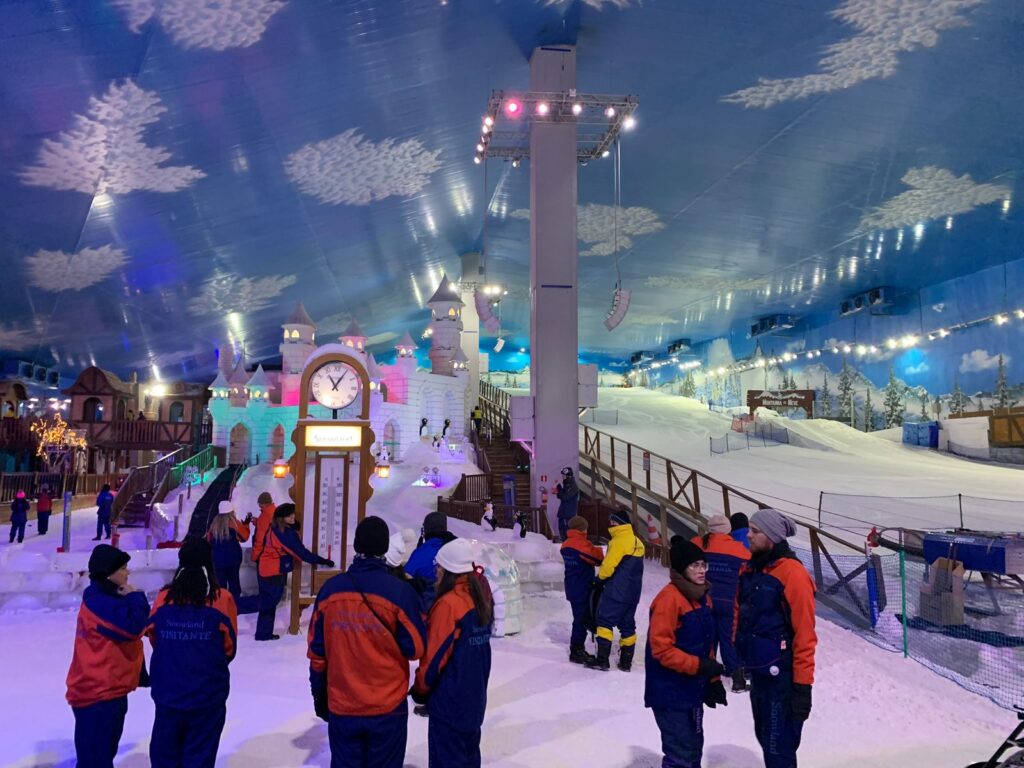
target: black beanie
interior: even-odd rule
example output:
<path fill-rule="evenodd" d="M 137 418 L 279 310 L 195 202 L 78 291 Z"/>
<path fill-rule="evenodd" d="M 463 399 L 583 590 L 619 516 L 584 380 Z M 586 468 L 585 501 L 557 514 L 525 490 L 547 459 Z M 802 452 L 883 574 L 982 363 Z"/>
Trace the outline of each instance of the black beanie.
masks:
<path fill-rule="evenodd" d="M 274 514 L 274 519 L 284 518 L 296 513 L 295 505 L 292 503 L 286 503 L 276 507 Z"/>
<path fill-rule="evenodd" d="M 380 558 L 386 555 L 390 544 L 390 531 L 385 521 L 376 516 L 368 516 L 358 524 L 355 531 L 354 548 L 356 553 L 364 556 Z"/>
<path fill-rule="evenodd" d="M 210 544 L 204 539 L 190 536 L 186 538 L 178 552 L 179 568 L 196 567 L 204 567 L 209 568 L 212 564 L 212 552 Z"/>
<path fill-rule="evenodd" d="M 742 528 L 749 528 L 749 523 L 747 514 L 740 512 L 733 514 L 730 519 L 732 532 Z"/>
<path fill-rule="evenodd" d="M 609 526 L 627 525 L 631 523 L 629 513 L 625 510 L 615 510 L 610 516 L 609 521 Z"/>
<path fill-rule="evenodd" d="M 706 560 L 706 556 L 703 550 L 691 541 L 682 536 L 677 535 L 672 537 L 671 542 L 670 556 L 671 568 L 679 574 L 684 574 L 687 567 L 696 562 Z"/>
<path fill-rule="evenodd" d="M 427 538 L 439 535 L 447 532 L 447 518 L 445 514 L 436 511 L 427 514 L 424 519 L 423 526 L 423 536 Z"/>
<path fill-rule="evenodd" d="M 130 555 L 108 544 L 98 544 L 92 552 L 88 564 L 89 576 L 91 580 L 102 581 L 127 564 L 130 560 Z"/>

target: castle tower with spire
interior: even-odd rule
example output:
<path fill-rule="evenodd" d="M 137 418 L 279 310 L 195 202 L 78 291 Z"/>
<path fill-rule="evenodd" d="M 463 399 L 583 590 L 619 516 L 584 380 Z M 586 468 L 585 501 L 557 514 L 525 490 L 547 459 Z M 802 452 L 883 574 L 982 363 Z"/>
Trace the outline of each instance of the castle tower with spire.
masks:
<path fill-rule="evenodd" d="M 431 347 L 429 353 L 432 373 L 449 376 L 453 375 L 453 361 L 457 351 L 461 346 L 461 333 L 463 329 L 461 314 L 464 304 L 455 288 L 444 274 L 440 284 L 426 305 L 432 310 L 431 331 Z"/>
<path fill-rule="evenodd" d="M 316 348 L 315 341 L 316 326 L 300 301 L 292 314 L 283 324 L 283 340 L 279 347 L 282 357 L 282 369 L 280 379 L 281 405 L 297 405 L 299 401 L 299 393 L 301 382 L 301 374 L 306 361 Z"/>

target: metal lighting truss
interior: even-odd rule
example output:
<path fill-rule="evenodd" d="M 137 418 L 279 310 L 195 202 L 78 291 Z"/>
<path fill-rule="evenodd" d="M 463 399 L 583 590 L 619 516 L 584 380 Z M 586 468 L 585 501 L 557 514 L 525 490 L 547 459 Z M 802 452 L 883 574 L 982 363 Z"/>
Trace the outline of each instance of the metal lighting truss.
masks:
<path fill-rule="evenodd" d="M 638 97 L 631 95 L 578 94 L 574 89 L 564 92 L 518 92 L 495 90 L 490 95 L 478 147 L 476 158 L 504 158 L 516 162 L 529 157 L 531 125 L 539 123 L 572 123 L 578 126 L 577 141 L 577 159 L 582 165 L 606 155 L 623 129 L 624 122 L 631 117 L 639 102 Z M 519 104 L 515 114 L 510 114 L 505 107 L 512 102 Z M 546 104 L 546 113 L 537 113 L 540 104 Z M 614 110 L 613 116 L 608 117 L 608 109 Z"/>

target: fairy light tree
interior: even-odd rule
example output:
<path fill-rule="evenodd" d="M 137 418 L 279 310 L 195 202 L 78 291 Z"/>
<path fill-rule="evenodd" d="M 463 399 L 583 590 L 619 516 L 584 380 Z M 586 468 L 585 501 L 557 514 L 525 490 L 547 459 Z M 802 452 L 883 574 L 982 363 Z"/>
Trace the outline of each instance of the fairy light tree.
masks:
<path fill-rule="evenodd" d="M 87 443 L 85 437 L 79 434 L 66 423 L 58 412 L 48 418 L 40 418 L 31 425 L 30 430 L 37 440 L 36 455 L 45 460 L 49 472 L 67 472 L 72 468 L 75 452 L 86 449 Z"/>

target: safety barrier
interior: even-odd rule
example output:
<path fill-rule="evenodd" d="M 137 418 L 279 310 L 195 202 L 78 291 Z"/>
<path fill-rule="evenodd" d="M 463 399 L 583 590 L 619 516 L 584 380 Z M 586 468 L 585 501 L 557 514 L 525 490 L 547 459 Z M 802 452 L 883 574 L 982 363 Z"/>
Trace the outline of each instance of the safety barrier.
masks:
<path fill-rule="evenodd" d="M 580 423 L 584 423 L 610 425 L 618 425 L 618 409 L 611 409 L 589 408 L 579 418 Z"/>
<path fill-rule="evenodd" d="M 991 453 L 988 447 L 974 447 L 961 445 L 950 440 L 947 443 L 947 451 L 955 455 L 976 460 L 992 461 Z"/>

